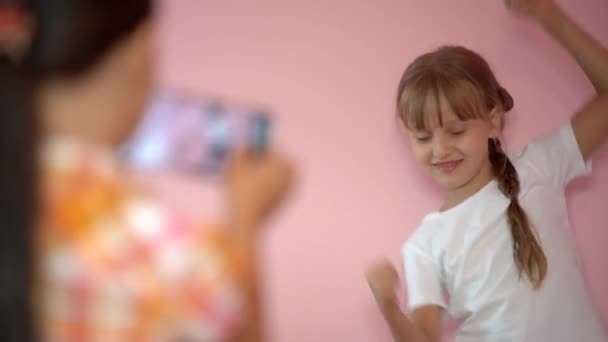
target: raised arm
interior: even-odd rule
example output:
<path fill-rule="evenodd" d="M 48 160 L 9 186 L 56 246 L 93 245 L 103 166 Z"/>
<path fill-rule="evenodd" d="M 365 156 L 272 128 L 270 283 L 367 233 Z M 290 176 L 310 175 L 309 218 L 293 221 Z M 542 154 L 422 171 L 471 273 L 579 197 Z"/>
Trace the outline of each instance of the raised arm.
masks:
<path fill-rule="evenodd" d="M 250 156 L 246 154 L 240 154 L 234 158 L 227 178 L 228 218 L 233 250 L 238 251 L 240 256 L 242 271 L 240 282 L 241 287 L 246 300 L 245 324 L 242 330 L 238 332 L 233 341 L 238 342 L 262 342 L 267 340 L 264 333 L 262 316 L 263 312 L 262 301 L 260 297 L 260 261 L 259 257 L 260 237 L 260 230 L 268 218 L 277 208 L 284 198 L 293 179 L 293 168 L 291 164 L 280 156 L 270 153 L 263 156 Z"/>
<path fill-rule="evenodd" d="M 507 7 L 518 14 L 530 17 L 539 22 L 549 34 L 555 38 L 576 60 L 594 86 L 596 93 L 582 109 L 573 116 L 572 123 L 574 132 L 583 157 L 587 160 L 596 149 L 605 141 L 608 134 L 608 50 L 597 41 L 566 14 L 554 0 L 506 0 Z"/>

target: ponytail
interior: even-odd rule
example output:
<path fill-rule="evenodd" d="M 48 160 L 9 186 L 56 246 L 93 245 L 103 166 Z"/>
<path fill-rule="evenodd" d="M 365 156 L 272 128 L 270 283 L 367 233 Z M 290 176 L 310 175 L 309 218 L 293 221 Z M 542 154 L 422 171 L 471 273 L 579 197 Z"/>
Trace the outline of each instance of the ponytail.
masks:
<path fill-rule="evenodd" d="M 540 287 L 547 273 L 547 260 L 545 255 L 533 232 L 528 217 L 519 203 L 518 197 L 520 192 L 520 184 L 518 175 L 516 169 L 502 149 L 499 139 L 489 139 L 489 156 L 494 176 L 498 182 L 499 188 L 504 195 L 508 197 L 511 201 L 507 209 L 507 217 L 511 232 L 513 243 L 513 257 L 520 276 L 524 273 L 536 289 Z"/>
<path fill-rule="evenodd" d="M 34 341 L 34 327 L 32 311 L 31 292 L 33 261 L 32 245 L 37 203 L 36 196 L 36 157 L 37 129 L 38 123 L 32 107 L 32 87 L 28 78 L 8 56 L 0 56 L 0 113 L 3 121 L 0 125 L 0 333 L 1 341 Z"/>

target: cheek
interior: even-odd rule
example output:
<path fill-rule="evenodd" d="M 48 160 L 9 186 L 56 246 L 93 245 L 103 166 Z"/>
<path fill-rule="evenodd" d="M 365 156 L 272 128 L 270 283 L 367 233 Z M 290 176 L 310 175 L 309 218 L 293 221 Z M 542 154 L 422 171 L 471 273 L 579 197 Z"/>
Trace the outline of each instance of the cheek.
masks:
<path fill-rule="evenodd" d="M 131 68 L 131 73 L 132 81 L 130 86 L 133 88 L 132 93 L 132 106 L 140 108 L 140 111 L 143 110 L 154 84 L 155 58 L 155 47 L 153 37 L 154 31 L 150 28 L 148 33 L 142 41 L 137 47 Z"/>
<path fill-rule="evenodd" d="M 141 61 L 142 61 L 139 67 L 136 71 L 137 83 L 141 91 L 140 92 L 141 100 L 145 102 L 145 100 L 149 94 L 152 88 L 154 80 L 153 73 L 154 75 L 154 66 L 155 66 L 153 58 L 151 51 L 147 50 L 142 55 Z"/>
<path fill-rule="evenodd" d="M 430 143 L 429 145 L 425 145 L 418 143 L 412 140 L 410 144 L 412 153 L 416 161 L 421 164 L 427 164 L 430 157 Z"/>
<path fill-rule="evenodd" d="M 467 137 L 460 141 L 460 149 L 470 158 L 477 161 L 487 159 L 488 155 L 488 138 L 484 136 L 471 136 Z"/>
<path fill-rule="evenodd" d="M 133 70 L 131 86 L 131 96 L 130 98 L 132 111 L 136 120 L 140 117 L 144 110 L 153 87 L 154 81 L 153 77 L 154 65 L 152 58 L 148 53 L 143 53 L 140 59 L 142 61 Z"/>

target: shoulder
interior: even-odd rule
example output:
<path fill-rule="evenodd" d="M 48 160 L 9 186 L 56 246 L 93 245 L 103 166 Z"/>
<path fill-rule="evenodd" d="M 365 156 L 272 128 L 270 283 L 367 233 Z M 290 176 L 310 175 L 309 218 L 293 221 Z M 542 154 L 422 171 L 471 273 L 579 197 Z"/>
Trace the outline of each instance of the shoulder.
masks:
<path fill-rule="evenodd" d="M 575 178 L 589 174 L 591 170 L 591 163 L 584 160 L 582 156 L 575 137 L 571 123 L 567 122 L 558 128 L 551 131 L 539 137 L 523 148 L 509 155 L 519 174 L 522 181 L 540 181 L 562 187 Z"/>
<path fill-rule="evenodd" d="M 443 226 L 437 216 L 437 213 L 431 213 L 424 217 L 417 228 L 405 242 L 402 248 L 402 252 L 405 254 L 413 252 L 425 254 L 429 256 L 433 255 L 433 250 L 436 249 L 439 242 L 437 238 Z"/>

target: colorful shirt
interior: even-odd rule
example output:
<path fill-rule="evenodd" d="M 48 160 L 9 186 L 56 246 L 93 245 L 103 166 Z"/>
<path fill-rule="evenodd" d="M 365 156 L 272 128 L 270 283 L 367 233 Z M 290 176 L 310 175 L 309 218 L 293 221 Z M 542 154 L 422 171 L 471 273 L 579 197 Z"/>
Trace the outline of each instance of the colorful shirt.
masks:
<path fill-rule="evenodd" d="M 96 146 L 88 146 L 70 139 L 56 139 L 47 143 L 43 149 L 43 212 L 37 258 L 39 275 L 36 287 L 44 341 L 164 341 L 182 339 L 200 341 L 224 341 L 241 324 L 243 300 L 238 281 L 241 264 L 226 239 L 228 235 L 218 226 L 198 224 L 178 215 L 167 205 L 145 196 L 126 180 L 112 152 Z"/>

